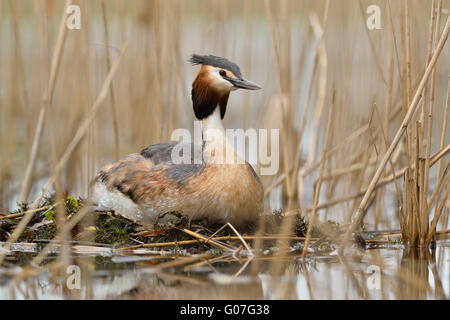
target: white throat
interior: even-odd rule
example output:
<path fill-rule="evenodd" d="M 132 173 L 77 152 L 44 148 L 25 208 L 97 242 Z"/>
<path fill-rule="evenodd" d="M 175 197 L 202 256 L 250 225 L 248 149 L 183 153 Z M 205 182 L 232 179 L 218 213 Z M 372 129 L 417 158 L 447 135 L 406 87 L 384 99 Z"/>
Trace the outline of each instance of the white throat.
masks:
<path fill-rule="evenodd" d="M 206 163 L 225 164 L 237 164 L 240 159 L 237 155 L 233 147 L 228 143 L 220 114 L 220 108 L 217 106 L 213 113 L 206 118 L 202 120 L 202 129 L 203 151 L 203 158 Z"/>
<path fill-rule="evenodd" d="M 206 142 L 211 141 L 211 142 L 225 137 L 225 130 L 223 126 L 222 120 L 220 116 L 220 108 L 216 107 L 212 114 L 211 114 L 206 118 L 202 120 L 202 139 Z"/>

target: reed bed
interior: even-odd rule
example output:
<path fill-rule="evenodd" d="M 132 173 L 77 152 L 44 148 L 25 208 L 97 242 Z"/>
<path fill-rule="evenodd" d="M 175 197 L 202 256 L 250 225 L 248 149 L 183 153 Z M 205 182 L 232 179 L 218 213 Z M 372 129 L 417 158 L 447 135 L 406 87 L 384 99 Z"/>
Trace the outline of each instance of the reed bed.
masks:
<path fill-rule="evenodd" d="M 43 248 L 27 242 L 26 246 L 40 250 L 20 277 L 53 268 L 61 273 L 71 263 L 70 251 L 90 253 L 111 250 L 93 243 L 91 247 L 75 247 L 74 231 L 79 225 L 96 226 L 88 205 L 68 215 L 62 204 L 68 195 L 85 199 L 89 192 L 89 182 L 102 165 L 151 144 L 169 140 L 175 128 L 194 128 L 189 86 L 198 70 L 187 62 L 191 53 L 216 54 L 238 62 L 245 77 L 263 85 L 258 95 L 239 91 L 230 98 L 225 127 L 280 129 L 280 167 L 276 175 L 262 177 L 265 190 L 265 212 L 261 217 L 260 228 L 247 235 L 229 224 L 205 234 L 189 228 L 180 229 L 189 239 L 151 243 L 140 243 L 113 250 L 166 256 L 169 248 L 200 244 L 209 250 L 223 250 L 228 258 L 240 260 L 243 266 L 228 280 L 234 281 L 251 262 L 253 273 L 268 257 L 260 252 L 268 242 L 275 242 L 279 251 L 270 262 L 270 273 L 285 273 L 284 261 L 291 258 L 293 245 L 299 243 L 302 260 L 326 241 L 340 249 L 339 258 L 343 259 L 345 249 L 360 236 L 365 246 L 402 241 L 406 247 L 432 248 L 438 239 L 447 237 L 449 226 L 449 143 L 448 120 L 450 92 L 449 0 L 375 1 L 381 11 L 381 30 L 369 30 L 366 25 L 368 1 L 230 1 L 145 1 L 97 0 L 49 1 L 1 0 L 0 8 L 0 221 L 13 221 L 15 226 L 2 245 L 0 264 L 4 263 L 8 247 L 12 250 L 37 216 L 54 210 L 56 233 Z M 211 263 L 214 254 L 199 254 L 162 262 L 161 269 Z M 81 30 L 66 29 L 66 7 L 70 4 L 81 6 Z M 274 210 L 284 211 L 276 230 L 265 232 Z M 59 256 L 53 267 L 41 265 L 51 251 Z M 308 222 L 306 232 L 300 236 L 295 232 L 300 217 Z M 51 193 L 56 199 L 53 203 L 42 203 Z M 366 235 L 378 231 L 384 234 L 375 239 Z M 339 225 L 339 233 L 331 229 L 329 221 Z M 367 296 L 365 288 L 358 286 L 361 296 Z M 230 234 L 217 236 L 224 228 Z M 407 262 L 404 268 L 416 273 Z"/>

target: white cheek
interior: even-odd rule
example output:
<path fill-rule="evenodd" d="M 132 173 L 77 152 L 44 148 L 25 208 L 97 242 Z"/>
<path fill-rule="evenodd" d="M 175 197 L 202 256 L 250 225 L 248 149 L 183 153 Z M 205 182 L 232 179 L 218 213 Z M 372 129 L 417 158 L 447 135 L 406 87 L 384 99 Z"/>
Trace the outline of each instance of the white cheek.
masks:
<path fill-rule="evenodd" d="M 220 74 L 216 73 L 213 73 L 212 78 L 212 83 L 211 83 L 213 87 L 220 91 L 227 92 L 234 89 L 232 88 L 234 88 L 232 84 L 221 77 Z"/>

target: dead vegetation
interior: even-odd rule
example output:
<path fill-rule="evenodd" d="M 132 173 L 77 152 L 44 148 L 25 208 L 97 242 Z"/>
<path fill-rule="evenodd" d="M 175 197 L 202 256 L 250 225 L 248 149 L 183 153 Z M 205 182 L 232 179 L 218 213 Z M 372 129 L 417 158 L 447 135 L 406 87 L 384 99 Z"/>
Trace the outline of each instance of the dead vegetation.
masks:
<path fill-rule="evenodd" d="M 0 264 L 27 264 L 21 276 L 42 272 L 48 255 L 56 257 L 53 266 L 63 271 L 71 254 L 111 253 L 161 256 L 161 269 L 205 263 L 215 259 L 233 259 L 241 261 L 244 269 L 252 262 L 273 258 L 270 270 L 275 274 L 285 272 L 281 263 L 286 256 L 299 255 L 306 261 L 309 252 L 329 252 L 355 242 L 364 248 L 401 242 L 407 247 L 434 248 L 438 239 L 449 239 L 448 115 L 450 90 L 448 37 L 450 26 L 448 1 L 386 1 L 381 4 L 383 29 L 369 31 L 365 26 L 367 1 L 342 6 L 333 1 L 304 2 L 280 1 L 210 2 L 206 5 L 171 1 L 100 1 L 32 2 L 5 0 L 0 3 L 2 30 L 0 51 L 10 63 L 2 65 L 0 76 L 1 93 L 0 116 L 0 239 L 3 248 L 18 253 L 24 246 L 32 252 L 19 259 L 0 250 Z M 242 107 L 228 111 L 226 125 L 280 129 L 280 170 L 276 176 L 264 177 L 266 204 L 277 201 L 282 211 L 268 209 L 256 226 L 236 231 L 233 226 L 210 226 L 204 221 L 181 221 L 173 226 L 142 226 L 110 214 L 90 212 L 88 204 L 75 208 L 67 194 L 86 195 L 90 180 L 100 165 L 153 143 L 167 141 L 175 128 L 191 126 L 192 115 L 189 88 L 194 71 L 185 61 L 194 52 L 222 55 L 239 62 L 245 75 L 265 85 L 261 96 L 251 97 L 243 92 L 233 103 Z M 65 6 L 73 2 L 81 5 L 85 23 L 81 30 L 68 32 L 64 26 Z M 95 21 L 101 21 L 100 39 L 93 31 Z M 31 17 L 22 16 L 22 9 L 27 9 Z M 45 198 L 53 189 L 54 199 Z M 242 24 L 227 23 L 237 18 Z M 17 210 L 10 212 L 17 200 Z"/>

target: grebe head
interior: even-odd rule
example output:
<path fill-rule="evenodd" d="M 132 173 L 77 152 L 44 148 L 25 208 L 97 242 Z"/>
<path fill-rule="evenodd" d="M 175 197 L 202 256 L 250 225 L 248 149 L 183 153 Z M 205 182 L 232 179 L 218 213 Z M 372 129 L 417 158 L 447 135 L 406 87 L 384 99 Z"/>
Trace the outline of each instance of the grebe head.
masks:
<path fill-rule="evenodd" d="M 260 86 L 242 77 L 239 66 L 227 59 L 211 55 L 202 56 L 194 54 L 189 61 L 195 65 L 200 64 L 202 65 L 199 73 L 193 83 L 192 88 L 192 98 L 194 111 L 196 118 L 200 120 L 209 116 L 215 109 L 219 105 L 222 120 L 224 118 L 227 103 L 230 92 L 238 89 L 257 90 L 262 88 Z"/>

